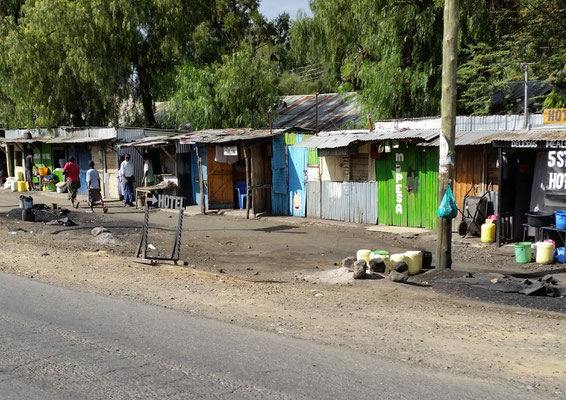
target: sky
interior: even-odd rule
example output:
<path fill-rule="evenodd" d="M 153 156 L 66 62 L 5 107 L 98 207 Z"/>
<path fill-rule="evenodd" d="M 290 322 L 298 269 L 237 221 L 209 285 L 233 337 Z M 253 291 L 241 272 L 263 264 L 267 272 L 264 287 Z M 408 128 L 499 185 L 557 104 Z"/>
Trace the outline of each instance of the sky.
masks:
<path fill-rule="evenodd" d="M 259 11 L 269 20 L 276 18 L 280 13 L 286 12 L 290 15 L 291 19 L 295 19 L 298 10 L 301 9 L 307 13 L 307 15 L 312 16 L 312 13 L 308 5 L 308 0 L 261 0 Z"/>

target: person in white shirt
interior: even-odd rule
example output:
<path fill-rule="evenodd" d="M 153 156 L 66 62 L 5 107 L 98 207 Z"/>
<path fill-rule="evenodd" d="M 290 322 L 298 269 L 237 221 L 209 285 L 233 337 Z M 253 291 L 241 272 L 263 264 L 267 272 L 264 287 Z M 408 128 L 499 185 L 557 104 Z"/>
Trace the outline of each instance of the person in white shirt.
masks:
<path fill-rule="evenodd" d="M 120 167 L 119 172 L 123 179 L 123 186 L 124 204 L 127 208 L 133 206 L 134 196 L 134 185 L 135 181 L 134 172 L 134 166 L 130 159 L 131 159 L 130 154 L 126 153 L 125 158 Z"/>
<path fill-rule="evenodd" d="M 88 193 L 88 201 L 90 209 L 86 211 L 89 212 L 94 213 L 94 205 L 100 203 L 103 209 L 103 211 L 105 214 L 108 210 L 104 203 L 103 199 L 101 195 L 100 186 L 100 179 L 98 171 L 94 169 L 95 163 L 91 160 L 88 164 L 89 168 L 86 173 L 86 178 Z"/>
<path fill-rule="evenodd" d="M 144 175 L 143 179 L 144 183 L 145 186 L 149 186 L 154 184 L 154 178 L 152 162 L 149 154 L 145 152 L 144 157 Z"/>

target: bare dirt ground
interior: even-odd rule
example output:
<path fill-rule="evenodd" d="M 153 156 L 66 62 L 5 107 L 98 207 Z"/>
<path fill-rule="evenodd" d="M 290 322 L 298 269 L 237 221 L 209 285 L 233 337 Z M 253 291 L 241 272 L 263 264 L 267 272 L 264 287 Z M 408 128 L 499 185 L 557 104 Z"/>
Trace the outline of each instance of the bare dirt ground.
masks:
<path fill-rule="evenodd" d="M 110 202 L 110 214 L 86 214 L 84 209 L 71 212 L 76 227 L 49 226 L 42 223 L 30 223 L 4 218 L 8 211 L 17 206 L 17 195 L 0 191 L 0 241 L 0 270 L 76 290 L 114 296 L 180 310 L 253 328 L 373 354 L 433 369 L 444 369 L 493 381 L 509 382 L 526 390 L 543 391 L 566 399 L 566 313 L 532 309 L 528 303 L 521 307 L 482 301 L 478 291 L 462 296 L 463 290 L 445 280 L 462 272 L 430 272 L 412 279 L 412 285 L 396 284 L 387 279 L 353 281 L 338 270 L 340 260 L 361 248 L 381 248 L 391 251 L 434 247 L 433 241 L 365 231 L 361 226 L 310 222 L 297 223 L 296 219 L 268 218 L 249 220 L 217 215 L 185 217 L 181 256 L 189 266 L 149 266 L 134 262 L 131 258 L 137 245 L 143 214 Z M 155 255 L 168 252 L 177 215 L 160 211 L 151 213 L 150 241 L 156 248 Z M 455 259 L 478 264 L 475 254 L 482 250 L 468 244 L 455 245 Z M 478 256 L 493 261 L 488 266 L 496 270 L 507 264 L 508 257 L 489 247 Z M 540 302 L 557 311 L 563 310 L 565 299 L 543 298 Z M 89 231 L 98 225 L 108 228 L 112 236 L 94 238 Z M 34 195 L 35 202 L 52 203 L 52 198 Z"/>

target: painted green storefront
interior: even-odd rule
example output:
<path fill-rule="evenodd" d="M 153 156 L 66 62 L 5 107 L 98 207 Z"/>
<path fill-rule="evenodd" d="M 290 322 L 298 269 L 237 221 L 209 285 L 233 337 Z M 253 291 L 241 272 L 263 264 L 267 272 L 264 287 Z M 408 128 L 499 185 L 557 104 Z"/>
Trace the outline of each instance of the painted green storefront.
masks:
<path fill-rule="evenodd" d="M 390 153 L 383 153 L 381 158 L 376 160 L 376 178 L 378 182 L 378 222 L 382 225 L 421 227 L 432 229 L 436 229 L 437 223 L 437 218 L 436 214 L 438 193 L 438 148 L 422 147 L 407 143 L 401 143 L 398 148 L 392 148 Z"/>

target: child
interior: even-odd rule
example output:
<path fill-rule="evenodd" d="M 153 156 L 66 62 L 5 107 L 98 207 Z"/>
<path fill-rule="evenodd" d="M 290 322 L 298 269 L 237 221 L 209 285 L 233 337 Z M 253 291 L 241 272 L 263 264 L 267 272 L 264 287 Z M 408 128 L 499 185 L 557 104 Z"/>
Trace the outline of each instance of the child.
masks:
<path fill-rule="evenodd" d="M 107 213 L 108 210 L 104 203 L 103 199 L 100 192 L 100 180 L 98 171 L 94 167 L 95 163 L 92 160 L 88 162 L 89 168 L 86 173 L 86 178 L 88 193 L 88 202 L 91 209 L 86 211 L 91 213 L 95 212 L 93 208 L 96 203 L 101 203 L 103 209 L 103 213 Z"/>

